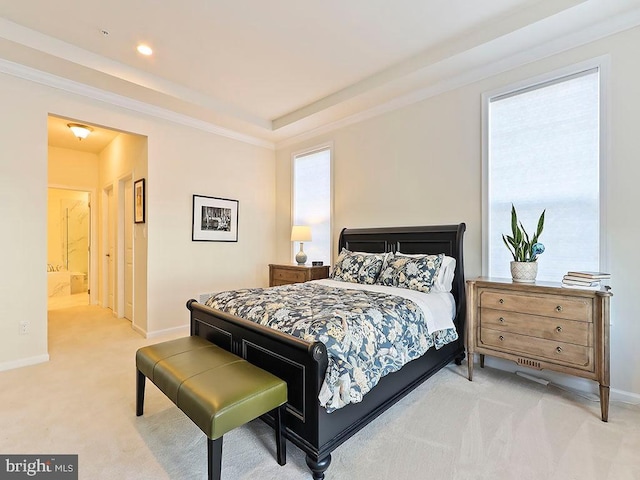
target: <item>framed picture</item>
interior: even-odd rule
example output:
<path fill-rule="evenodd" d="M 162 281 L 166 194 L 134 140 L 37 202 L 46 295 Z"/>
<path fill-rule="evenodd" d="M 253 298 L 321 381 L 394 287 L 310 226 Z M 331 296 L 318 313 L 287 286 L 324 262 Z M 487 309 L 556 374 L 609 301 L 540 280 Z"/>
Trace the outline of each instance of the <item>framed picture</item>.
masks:
<path fill-rule="evenodd" d="M 234 200 L 221 198 L 197 195 L 193 195 L 192 230 L 192 241 L 214 241 L 237 242 L 238 238 L 238 200 Z"/>
<path fill-rule="evenodd" d="M 145 179 L 143 178 L 134 182 L 134 223 L 145 223 Z"/>

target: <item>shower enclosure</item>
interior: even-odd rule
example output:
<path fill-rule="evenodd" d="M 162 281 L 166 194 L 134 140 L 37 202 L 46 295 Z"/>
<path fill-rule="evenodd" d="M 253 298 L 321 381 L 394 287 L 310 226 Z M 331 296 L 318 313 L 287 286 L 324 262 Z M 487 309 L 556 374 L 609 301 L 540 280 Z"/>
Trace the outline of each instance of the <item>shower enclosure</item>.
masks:
<path fill-rule="evenodd" d="M 48 277 L 49 296 L 61 296 L 79 293 L 86 293 L 88 289 L 89 263 L 90 228 L 90 208 L 88 192 L 49 188 L 48 209 L 48 263 L 47 267 Z"/>

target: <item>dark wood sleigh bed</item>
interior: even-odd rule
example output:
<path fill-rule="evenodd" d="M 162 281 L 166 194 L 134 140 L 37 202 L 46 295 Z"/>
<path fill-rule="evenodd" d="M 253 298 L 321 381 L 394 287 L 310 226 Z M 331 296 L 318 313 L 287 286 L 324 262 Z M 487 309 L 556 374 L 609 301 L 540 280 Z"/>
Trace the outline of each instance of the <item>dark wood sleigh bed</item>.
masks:
<path fill-rule="evenodd" d="M 306 453 L 306 461 L 316 480 L 322 479 L 331 461 L 332 451 L 436 372 L 452 361 L 460 365 L 465 356 L 464 342 L 466 306 L 463 255 L 463 239 L 465 223 L 459 225 L 357 229 L 343 229 L 339 238 L 339 252 L 343 247 L 349 250 L 376 253 L 390 252 L 439 254 L 443 253 L 456 259 L 456 267 L 452 291 L 456 304 L 455 325 L 460 339 L 439 349 L 431 348 L 423 356 L 408 363 L 399 370 L 384 377 L 359 403 L 349 404 L 331 413 L 319 404 L 318 397 L 328 363 L 326 347 L 320 342 L 310 343 L 292 336 L 189 300 L 186 305 L 191 312 L 191 334 L 203 337 L 285 380 L 288 385 L 288 399 L 286 425 L 286 437 Z M 264 418 L 269 424 L 273 419 Z"/>

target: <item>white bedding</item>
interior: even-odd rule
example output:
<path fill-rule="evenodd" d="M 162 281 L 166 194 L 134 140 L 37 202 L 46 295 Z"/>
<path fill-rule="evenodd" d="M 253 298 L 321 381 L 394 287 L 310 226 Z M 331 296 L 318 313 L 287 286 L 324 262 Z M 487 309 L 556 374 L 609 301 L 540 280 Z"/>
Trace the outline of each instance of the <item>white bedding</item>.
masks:
<path fill-rule="evenodd" d="M 433 292 L 427 293 L 401 288 L 378 285 L 367 285 L 356 283 L 346 282 L 328 279 L 316 280 L 312 282 L 335 288 L 362 290 L 372 291 L 394 295 L 413 301 L 423 312 L 427 325 L 428 332 L 432 334 L 438 331 L 455 328 L 453 321 L 455 317 L 455 301 L 453 295 L 449 292 Z"/>

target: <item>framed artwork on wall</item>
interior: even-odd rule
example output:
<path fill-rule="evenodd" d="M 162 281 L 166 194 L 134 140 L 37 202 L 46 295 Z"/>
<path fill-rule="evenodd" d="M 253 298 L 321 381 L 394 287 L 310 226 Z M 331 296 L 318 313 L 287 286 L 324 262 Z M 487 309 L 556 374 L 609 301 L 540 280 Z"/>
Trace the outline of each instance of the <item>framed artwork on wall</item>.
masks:
<path fill-rule="evenodd" d="M 222 198 L 197 195 L 193 195 L 192 228 L 192 241 L 212 241 L 237 242 L 238 238 L 238 211 L 239 201 Z"/>
<path fill-rule="evenodd" d="M 145 223 L 145 179 L 143 178 L 134 182 L 134 223 Z"/>

